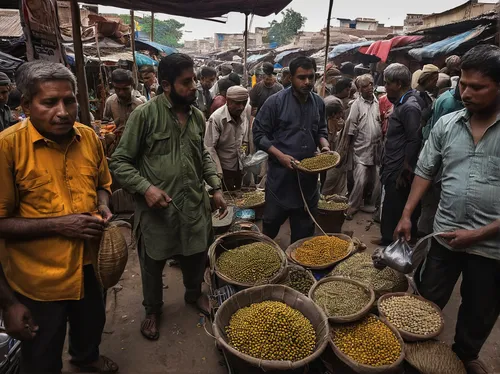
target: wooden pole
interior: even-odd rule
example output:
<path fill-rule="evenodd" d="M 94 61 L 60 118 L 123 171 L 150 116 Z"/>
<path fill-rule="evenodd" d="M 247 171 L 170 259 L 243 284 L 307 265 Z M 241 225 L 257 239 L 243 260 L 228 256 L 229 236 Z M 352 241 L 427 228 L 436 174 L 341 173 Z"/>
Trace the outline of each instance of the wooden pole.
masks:
<path fill-rule="evenodd" d="M 154 27 L 155 13 L 153 12 L 151 12 L 151 18 L 152 22 L 151 29 L 151 34 L 150 38 L 153 43 L 154 41 Z"/>
<path fill-rule="evenodd" d="M 71 0 L 71 6 L 72 26 L 74 50 L 78 93 L 78 101 L 80 108 L 80 122 L 86 125 L 91 126 L 91 121 L 90 112 L 87 83 L 85 71 L 85 65 L 83 51 L 81 32 L 81 21 L 79 5 L 77 0 Z"/>
<path fill-rule="evenodd" d="M 326 82 L 326 70 L 328 63 L 329 46 L 330 40 L 330 30 L 331 18 L 334 0 L 330 0 L 329 5 L 328 18 L 327 20 L 326 37 L 325 55 L 324 68 L 323 82 L 322 89 L 322 94 L 323 98 L 325 96 Z"/>
<path fill-rule="evenodd" d="M 248 87 L 248 71 L 247 64 L 248 44 L 248 14 L 245 14 L 245 25 L 244 40 L 244 44 L 243 65 L 244 63 L 243 70 L 243 77 L 244 85 L 243 85 L 245 88 Z"/>
<path fill-rule="evenodd" d="M 138 83 L 138 75 L 136 62 L 135 53 L 135 22 L 134 11 L 132 10 L 130 11 L 131 29 L 131 46 L 133 58 L 133 67 L 132 71 L 133 71 L 135 85 L 139 84 Z"/>

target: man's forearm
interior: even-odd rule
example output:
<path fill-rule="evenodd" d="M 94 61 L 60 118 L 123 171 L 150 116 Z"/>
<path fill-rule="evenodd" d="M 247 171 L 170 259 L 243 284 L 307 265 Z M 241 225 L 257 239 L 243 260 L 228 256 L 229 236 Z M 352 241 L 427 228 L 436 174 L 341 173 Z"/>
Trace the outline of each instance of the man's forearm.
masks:
<path fill-rule="evenodd" d="M 12 289 L 11 288 L 5 276 L 2 266 L 0 266 L 0 309 L 4 309 L 8 307 L 17 302 L 17 300 Z"/>
<path fill-rule="evenodd" d="M 479 235 L 479 240 L 481 241 L 493 238 L 499 235 L 500 231 L 500 220 L 497 220 L 492 223 L 479 229 L 478 231 Z"/>
<path fill-rule="evenodd" d="M 330 148 L 330 144 L 329 144 L 328 140 L 322 137 L 319 140 L 320 145 L 320 149 L 325 148 L 325 147 Z"/>
<path fill-rule="evenodd" d="M 98 199 L 98 206 L 105 205 L 103 206 L 109 207 L 110 196 L 108 191 L 104 190 L 99 190 L 97 191 Z"/>
<path fill-rule="evenodd" d="M 279 149 L 274 146 L 272 146 L 268 149 L 267 153 L 271 155 L 275 157 L 276 158 L 280 158 L 278 157 L 283 156 L 283 154 Z"/>
<path fill-rule="evenodd" d="M 402 217 L 405 218 L 410 218 L 418 204 L 427 190 L 430 186 L 432 182 L 431 180 L 428 180 L 418 176 L 415 176 L 412 184 L 411 191 L 404 209 Z"/>
<path fill-rule="evenodd" d="M 11 239 L 34 239 L 52 236 L 57 234 L 58 221 L 59 217 L 55 218 L 38 218 L 34 219 L 22 218 L 0 218 L 0 238 Z"/>

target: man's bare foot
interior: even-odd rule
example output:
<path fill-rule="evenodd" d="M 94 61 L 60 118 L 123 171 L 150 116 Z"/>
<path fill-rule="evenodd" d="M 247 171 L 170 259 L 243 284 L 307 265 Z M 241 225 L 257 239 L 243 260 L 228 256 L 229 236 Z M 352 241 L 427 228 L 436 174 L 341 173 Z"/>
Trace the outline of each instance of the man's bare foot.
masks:
<path fill-rule="evenodd" d="M 159 336 L 159 315 L 155 314 L 148 314 L 141 324 L 141 332 L 143 336 L 150 340 L 158 340 Z"/>

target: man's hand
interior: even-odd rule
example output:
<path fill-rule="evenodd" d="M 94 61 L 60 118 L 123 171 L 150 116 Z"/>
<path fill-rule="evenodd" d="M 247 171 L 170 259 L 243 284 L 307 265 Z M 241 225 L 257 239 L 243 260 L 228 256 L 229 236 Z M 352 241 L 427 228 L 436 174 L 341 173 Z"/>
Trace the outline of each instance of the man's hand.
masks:
<path fill-rule="evenodd" d="M 221 220 L 226 217 L 228 213 L 227 209 L 227 205 L 222 192 L 218 189 L 213 195 L 213 199 L 215 206 L 219 211 L 219 219 Z"/>
<path fill-rule="evenodd" d="M 110 219 L 111 219 L 113 215 L 110 209 L 107 205 L 102 204 L 98 206 L 98 211 L 105 223 L 108 223 Z"/>
<path fill-rule="evenodd" d="M 296 160 L 291 156 L 281 153 L 277 158 L 281 165 L 286 168 L 290 170 L 294 170 L 293 166 L 293 162 Z"/>
<path fill-rule="evenodd" d="M 411 173 L 410 171 L 406 169 L 402 169 L 398 176 L 396 180 L 396 185 L 397 189 L 406 188 L 410 186 L 411 184 Z"/>
<path fill-rule="evenodd" d="M 402 237 L 408 242 L 411 240 L 411 235 L 412 223 L 410 218 L 402 217 L 399 222 L 394 232 L 393 236 L 395 241 Z"/>
<path fill-rule="evenodd" d="M 146 190 L 145 196 L 144 194 L 147 203 L 150 208 L 167 208 L 169 204 L 172 200 L 169 195 L 162 190 L 152 185 Z"/>
<path fill-rule="evenodd" d="M 7 334 L 15 339 L 22 340 L 32 340 L 36 335 L 39 328 L 35 324 L 31 314 L 27 307 L 17 301 L 9 306 L 3 309 L 3 318 Z"/>
<path fill-rule="evenodd" d="M 86 214 L 73 214 L 55 218 L 57 221 L 56 229 L 58 234 L 67 237 L 88 240 L 99 239 L 102 235 L 104 229 L 106 225 L 103 219 Z"/>
<path fill-rule="evenodd" d="M 481 240 L 478 230 L 468 230 L 463 229 L 441 234 L 440 236 L 448 241 L 448 243 L 452 248 L 459 249 L 467 248 Z"/>

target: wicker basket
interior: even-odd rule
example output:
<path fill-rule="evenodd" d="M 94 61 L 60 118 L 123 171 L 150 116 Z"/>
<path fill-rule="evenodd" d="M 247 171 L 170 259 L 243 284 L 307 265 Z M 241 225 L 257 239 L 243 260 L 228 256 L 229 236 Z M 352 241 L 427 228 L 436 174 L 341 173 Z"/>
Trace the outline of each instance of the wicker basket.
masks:
<path fill-rule="evenodd" d="M 435 332 L 427 335 L 415 334 L 401 329 L 397 329 L 400 334 L 405 341 L 412 342 L 428 340 L 432 339 L 436 337 L 441 334 L 444 328 L 444 318 L 443 314 L 441 310 L 437 305 L 426 299 L 420 296 L 409 293 L 401 292 L 392 293 L 386 294 L 380 297 L 377 303 L 378 310 L 381 318 L 388 322 L 390 325 L 390 322 L 385 314 L 380 309 L 381 302 L 386 299 L 395 296 L 411 296 L 416 298 L 429 304 L 437 311 L 441 318 L 441 324 L 439 329 Z"/>
<path fill-rule="evenodd" d="M 227 283 L 246 288 L 261 284 L 272 284 L 277 282 L 282 279 L 286 270 L 287 262 L 286 256 L 281 248 L 270 238 L 260 233 L 249 231 L 240 231 L 236 232 L 228 233 L 217 238 L 210 247 L 208 253 L 210 263 L 211 271 L 215 273 L 219 278 Z M 230 250 L 243 245 L 254 243 L 255 242 L 262 242 L 270 245 L 275 248 L 281 260 L 280 268 L 274 276 L 268 280 L 257 283 L 245 283 L 234 280 L 228 277 L 219 271 L 217 265 L 217 258 L 226 250 Z"/>
<path fill-rule="evenodd" d="M 118 283 L 125 269 L 128 258 L 128 247 L 127 242 L 122 232 L 120 227 L 126 227 L 131 229 L 130 224 L 124 221 L 114 221 L 109 224 L 104 231 L 100 243 L 99 249 L 93 257 L 93 264 L 96 276 L 99 282 L 104 289 L 110 288 Z"/>
<path fill-rule="evenodd" d="M 333 281 L 341 281 L 353 284 L 363 289 L 366 293 L 370 295 L 370 299 L 366 306 L 355 314 L 344 316 L 328 316 L 329 321 L 332 323 L 348 323 L 353 322 L 359 320 L 369 313 L 372 306 L 375 301 L 375 294 L 373 290 L 364 284 L 360 282 L 348 278 L 340 277 L 325 277 L 319 281 L 310 289 L 309 294 L 309 298 L 315 302 L 314 293 L 317 287 L 321 284 Z"/>
<path fill-rule="evenodd" d="M 384 320 L 372 314 L 368 315 L 376 318 L 388 326 L 395 335 L 400 343 L 401 351 L 400 357 L 391 365 L 385 365 L 377 367 L 365 365 L 353 360 L 337 348 L 337 347 L 333 341 L 333 339 L 330 339 L 330 345 L 333 351 L 339 359 L 351 368 L 355 372 L 361 374 L 379 374 L 400 373 L 404 359 L 404 342 L 398 330 Z"/>
<path fill-rule="evenodd" d="M 253 366 L 257 367 L 264 371 L 275 371 L 295 370 L 304 367 L 318 358 L 323 352 L 328 345 L 329 337 L 329 327 L 326 315 L 317 305 L 304 295 L 288 287 L 281 285 L 265 285 L 244 290 L 239 292 L 226 301 L 217 311 L 213 325 L 213 330 L 217 341 L 224 350 Z M 276 301 L 280 301 L 301 312 L 305 317 L 309 319 L 316 332 L 316 346 L 314 352 L 308 357 L 302 360 L 294 362 L 288 361 L 275 361 L 258 359 L 242 353 L 235 349 L 228 343 L 225 328 L 229 323 L 232 316 L 237 310 L 255 303 L 266 301 L 267 300 Z"/>
<path fill-rule="evenodd" d="M 290 245 L 286 250 L 286 254 L 289 260 L 307 269 L 312 269 L 316 270 L 327 269 L 342 261 L 351 255 L 351 253 L 355 250 L 355 246 L 352 238 L 346 235 L 337 233 L 333 234 L 328 233 L 328 236 L 334 236 L 340 239 L 347 241 L 349 245 L 347 253 L 345 256 L 339 259 L 328 264 L 323 265 L 319 266 L 313 266 L 304 264 L 299 262 L 296 258 L 296 252 L 297 248 L 301 246 L 305 242 L 315 237 L 309 237 L 298 241 Z"/>
<path fill-rule="evenodd" d="M 287 283 L 290 279 L 289 278 L 289 274 L 290 270 L 295 269 L 293 270 L 298 270 L 306 272 L 307 276 L 314 282 L 311 288 L 317 283 L 317 281 L 312 272 L 306 269 L 301 266 L 294 264 L 288 264 L 286 268 L 286 271 L 284 275 L 283 279 L 279 280 L 279 284 L 284 284 L 282 285 L 288 286 Z"/>
<path fill-rule="evenodd" d="M 292 163 L 293 167 L 302 172 L 308 174 L 317 174 L 331 169 L 335 167 L 340 163 L 341 159 L 341 158 L 340 154 L 334 151 L 330 153 L 337 155 L 337 162 L 334 164 L 330 165 L 330 166 L 319 169 L 313 171 L 305 168 L 301 166 L 300 162 L 294 162 Z"/>

